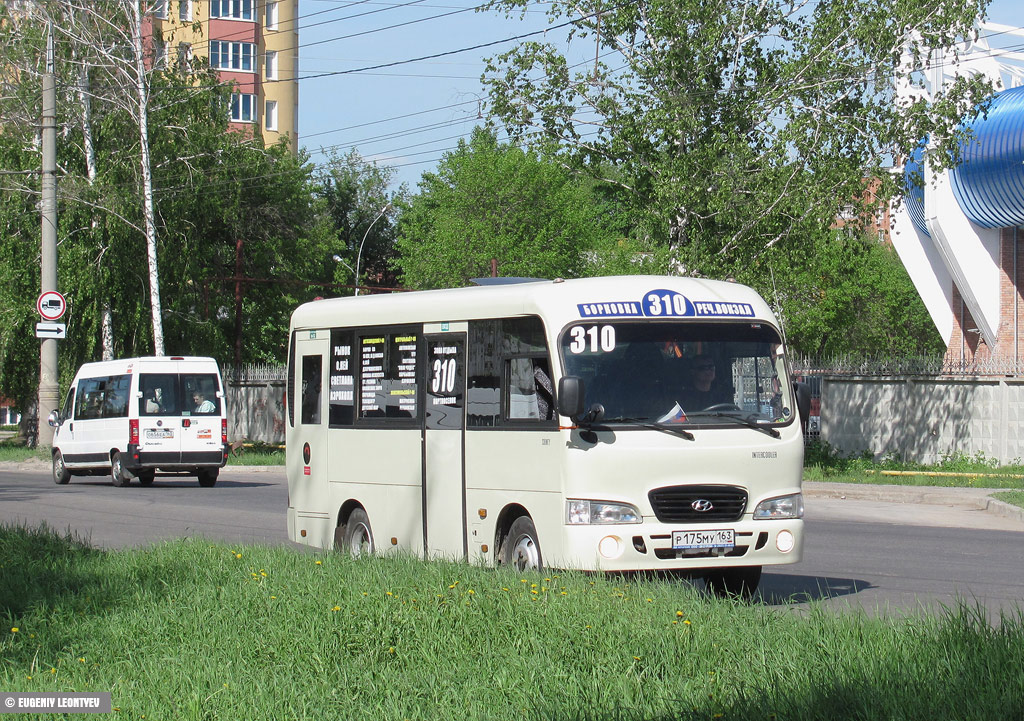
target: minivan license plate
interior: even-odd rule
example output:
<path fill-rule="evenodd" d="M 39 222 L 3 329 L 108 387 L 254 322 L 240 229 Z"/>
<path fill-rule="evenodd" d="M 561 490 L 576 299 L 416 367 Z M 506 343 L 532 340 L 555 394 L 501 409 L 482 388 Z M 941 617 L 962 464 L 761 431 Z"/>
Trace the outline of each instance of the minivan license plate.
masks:
<path fill-rule="evenodd" d="M 707 529 L 696 531 L 672 531 L 672 549 L 700 549 L 723 548 L 731 549 L 735 545 L 733 529 Z"/>
<path fill-rule="evenodd" d="M 172 438 L 174 437 L 174 433 L 173 429 L 146 429 L 146 437 L 149 439 L 161 439 Z"/>

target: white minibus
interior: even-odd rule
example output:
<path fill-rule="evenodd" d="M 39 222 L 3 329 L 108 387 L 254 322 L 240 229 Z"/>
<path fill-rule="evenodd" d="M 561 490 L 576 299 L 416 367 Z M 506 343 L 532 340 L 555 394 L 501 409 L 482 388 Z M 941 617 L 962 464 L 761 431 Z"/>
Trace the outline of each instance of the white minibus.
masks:
<path fill-rule="evenodd" d="M 797 563 L 803 545 L 802 431 L 778 322 L 757 292 L 739 284 L 687 278 L 634 276 L 496 284 L 456 289 L 318 300 L 298 307 L 291 319 L 286 414 L 289 537 L 298 543 L 359 553 L 398 549 L 424 556 L 529 567 L 613 571 L 668 571 L 703 577 L 716 593 L 749 595 L 759 583 L 762 565 Z"/>
<path fill-rule="evenodd" d="M 74 475 L 110 475 L 114 486 L 127 486 L 135 476 L 144 487 L 153 483 L 158 469 L 162 475 L 196 475 L 200 486 L 212 487 L 227 459 L 227 418 L 222 380 L 216 360 L 204 357 L 169 356 L 135 358 L 86 363 L 78 370 L 60 410 L 52 413 L 48 421 L 55 428 L 52 449 L 53 477 L 56 484 L 67 484 Z"/>

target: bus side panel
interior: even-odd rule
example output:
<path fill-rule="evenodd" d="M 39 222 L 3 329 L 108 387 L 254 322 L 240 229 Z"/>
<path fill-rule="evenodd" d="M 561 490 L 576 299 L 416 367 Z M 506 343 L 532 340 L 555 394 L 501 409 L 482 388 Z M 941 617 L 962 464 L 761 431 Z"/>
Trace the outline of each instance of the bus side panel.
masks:
<path fill-rule="evenodd" d="M 470 518 L 470 559 L 480 558 L 480 544 L 490 545 L 501 540 L 494 538 L 495 524 L 502 510 L 513 503 L 524 507 L 533 520 L 538 534 L 545 566 L 557 565 L 562 556 L 562 529 L 565 511 L 562 496 L 562 474 L 564 459 L 564 441 L 557 430 L 539 430 L 519 431 L 506 429 L 501 431 L 466 431 L 467 512 Z M 487 524 L 474 528 L 479 521 L 479 509 L 486 509 Z M 498 549 L 489 549 L 488 556 Z"/>
<path fill-rule="evenodd" d="M 366 509 L 377 548 L 380 552 L 391 547 L 390 538 L 399 538 L 398 546 L 418 554 L 423 553 L 422 508 L 422 450 L 420 429 L 346 429 L 331 432 L 330 456 L 328 477 L 331 482 L 330 506 L 336 516 L 345 500 L 354 499 Z"/>
<path fill-rule="evenodd" d="M 394 550 L 421 555 L 423 547 L 421 509 L 422 505 L 421 486 L 375 483 L 330 483 L 330 505 L 336 515 L 346 501 L 355 500 L 365 509 L 368 517 L 377 554 Z"/>

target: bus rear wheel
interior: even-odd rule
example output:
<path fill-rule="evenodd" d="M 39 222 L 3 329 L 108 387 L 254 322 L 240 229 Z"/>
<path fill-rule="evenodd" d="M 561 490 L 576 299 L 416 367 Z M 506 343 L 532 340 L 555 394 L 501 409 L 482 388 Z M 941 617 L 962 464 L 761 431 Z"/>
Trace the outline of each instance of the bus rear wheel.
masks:
<path fill-rule="evenodd" d="M 113 485 L 119 487 L 124 487 L 129 485 L 132 477 L 124 467 L 120 452 L 114 451 L 111 456 L 111 470 L 110 474 Z"/>
<path fill-rule="evenodd" d="M 197 476 L 198 483 L 202 487 L 213 487 L 218 479 L 219 469 L 204 469 L 198 471 Z"/>
<path fill-rule="evenodd" d="M 720 598 L 738 598 L 746 600 L 750 599 L 758 587 L 762 573 L 762 566 L 751 566 L 716 570 L 708 573 L 705 577 L 706 588 Z"/>
<path fill-rule="evenodd" d="M 351 514 L 345 526 L 345 546 L 353 558 L 358 558 L 366 554 L 373 554 L 375 547 L 372 532 L 366 512 L 362 508 L 357 508 Z"/>
<path fill-rule="evenodd" d="M 514 566 L 518 571 L 531 570 L 539 571 L 543 569 L 542 555 L 534 523 L 529 516 L 520 516 L 512 524 L 502 544 L 499 556 L 502 564 Z"/>

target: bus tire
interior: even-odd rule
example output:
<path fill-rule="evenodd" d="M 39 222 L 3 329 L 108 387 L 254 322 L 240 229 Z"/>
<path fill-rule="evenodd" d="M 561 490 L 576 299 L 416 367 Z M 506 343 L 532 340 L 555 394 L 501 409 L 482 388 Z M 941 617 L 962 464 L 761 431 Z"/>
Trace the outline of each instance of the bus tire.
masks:
<path fill-rule="evenodd" d="M 514 566 L 518 571 L 530 570 L 539 571 L 543 570 L 543 564 L 541 551 L 535 525 L 530 517 L 524 515 L 515 519 L 503 541 L 499 556 L 502 564 Z"/>
<path fill-rule="evenodd" d="M 361 507 L 352 511 L 345 526 L 345 546 L 352 558 L 358 558 L 367 553 L 373 555 L 375 548 L 372 531 L 366 512 Z"/>
<path fill-rule="evenodd" d="M 129 485 L 132 477 L 123 466 L 121 455 L 119 451 L 114 451 L 111 455 L 111 469 L 110 474 L 113 485 L 119 487 L 125 487 Z"/>
<path fill-rule="evenodd" d="M 61 451 L 57 450 L 53 454 L 52 462 L 53 470 L 53 479 L 55 484 L 62 485 L 69 483 L 71 474 L 66 467 L 64 461 Z"/>
<path fill-rule="evenodd" d="M 749 600 L 757 589 L 762 573 L 762 566 L 751 566 L 714 570 L 705 576 L 706 588 L 720 598 L 739 598 L 745 600 Z"/>
<path fill-rule="evenodd" d="M 219 469 L 202 469 L 197 472 L 197 477 L 199 485 L 206 488 L 213 487 L 218 479 Z"/>

